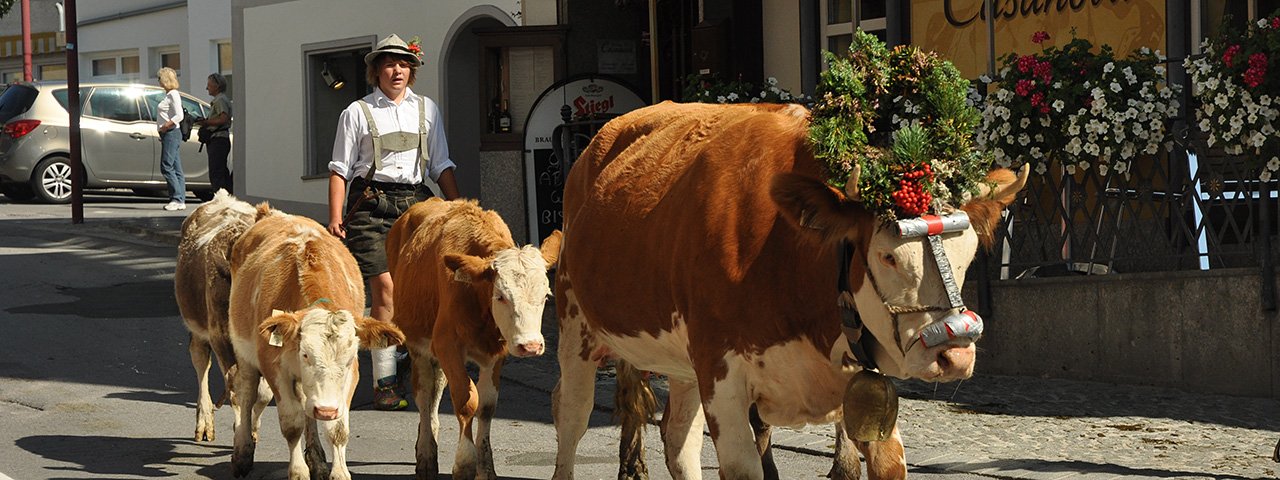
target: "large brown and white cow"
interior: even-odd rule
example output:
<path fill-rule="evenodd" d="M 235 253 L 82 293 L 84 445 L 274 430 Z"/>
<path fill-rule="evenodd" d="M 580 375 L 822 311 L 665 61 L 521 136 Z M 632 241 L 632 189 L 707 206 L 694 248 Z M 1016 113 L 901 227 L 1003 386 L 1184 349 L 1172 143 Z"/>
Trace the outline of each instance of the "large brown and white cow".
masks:
<path fill-rule="evenodd" d="M 413 362 L 415 403 L 419 406 L 420 422 L 416 448 L 417 478 L 436 478 L 438 471 L 438 410 L 446 379 L 460 432 L 452 474 L 457 479 L 496 478 L 489 433 L 496 405 L 501 367 L 507 354 L 525 358 L 542 354 L 545 346 L 541 328 L 544 305 L 551 293 L 546 271 L 556 264 L 562 234 L 556 230 L 540 246 L 516 246 L 508 228 L 497 213 L 480 208 L 475 201 L 431 199 L 412 206 L 394 225 L 387 238 L 388 265 L 396 286 L 394 293 L 394 321 L 405 334 Z M 479 365 L 478 388 L 465 370 L 468 360 Z"/>
<path fill-rule="evenodd" d="M 901 239 L 860 203 L 823 183 L 822 168 L 806 142 L 808 111 L 801 106 L 675 104 L 666 102 L 626 114 L 606 124 L 576 163 L 564 189 L 565 234 L 556 283 L 561 377 L 553 397 L 558 446 L 555 479 L 571 478 L 577 444 L 585 430 L 593 403 L 595 366 L 601 358 L 614 357 L 670 377 L 670 396 L 662 431 L 669 471 L 674 478 L 698 478 L 704 418 L 718 454 L 721 478 L 762 478 L 762 465 L 748 415 L 753 404 L 764 422 L 773 425 L 832 423 L 840 418 L 845 388 L 857 367 L 841 327 L 837 298 L 842 239 L 855 248 L 846 266 L 855 304 L 874 340 L 869 351 L 884 374 L 943 382 L 970 377 L 974 367 L 974 339 L 961 338 L 928 347 L 917 340 L 922 328 L 957 310 L 922 306 L 949 305 L 944 285 L 923 239 Z M 999 170 L 990 178 L 999 185 L 988 199 L 973 200 L 962 206 L 973 226 L 941 239 L 957 280 L 961 283 L 981 241 L 989 241 L 1001 210 L 1022 188 L 1011 171 Z M 896 427 L 887 441 L 861 444 L 873 478 L 905 477 L 905 461 Z"/>
<path fill-rule="evenodd" d="M 214 406 L 209 392 L 208 377 L 211 360 L 211 353 L 215 355 L 226 384 L 224 399 L 231 397 L 235 409 L 229 376 L 236 361 L 227 330 L 228 301 L 230 293 L 230 265 L 231 247 L 252 224 L 255 218 L 254 206 L 237 199 L 220 189 L 212 200 L 195 209 L 183 222 L 174 279 L 176 300 L 182 317 L 190 333 L 189 354 L 196 374 L 198 390 L 194 439 L 198 441 L 215 441 Z"/>
<path fill-rule="evenodd" d="M 317 440 L 317 421 L 323 422 L 334 456 L 330 479 L 350 479 L 346 463 L 346 447 L 349 437 L 349 406 L 358 378 L 357 348 L 370 348 L 402 343 L 404 337 L 394 325 L 363 316 L 365 300 L 362 278 L 354 259 L 346 248 L 314 220 L 272 211 L 264 204 L 258 207 L 256 223 L 233 245 L 231 261 L 230 332 L 237 360 L 235 391 L 243 418 L 254 404 L 276 398 L 280 427 L 290 449 L 289 472 L 290 480 L 326 476 L 325 455 Z M 254 442 L 245 417 L 236 428 L 232 464 L 235 477 L 245 476 L 253 466 Z M 255 388 L 263 377 L 270 386 L 270 392 L 260 392 Z M 305 453 L 302 439 L 306 435 Z"/>

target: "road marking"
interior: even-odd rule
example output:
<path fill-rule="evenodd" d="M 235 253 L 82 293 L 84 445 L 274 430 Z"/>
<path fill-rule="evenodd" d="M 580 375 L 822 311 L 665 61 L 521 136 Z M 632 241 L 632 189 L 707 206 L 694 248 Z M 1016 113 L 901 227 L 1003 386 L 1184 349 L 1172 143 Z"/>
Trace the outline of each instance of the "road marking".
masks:
<path fill-rule="evenodd" d="M 15 480 L 10 477 L 9 477 L 2 473 L 0 473 L 0 480 Z"/>

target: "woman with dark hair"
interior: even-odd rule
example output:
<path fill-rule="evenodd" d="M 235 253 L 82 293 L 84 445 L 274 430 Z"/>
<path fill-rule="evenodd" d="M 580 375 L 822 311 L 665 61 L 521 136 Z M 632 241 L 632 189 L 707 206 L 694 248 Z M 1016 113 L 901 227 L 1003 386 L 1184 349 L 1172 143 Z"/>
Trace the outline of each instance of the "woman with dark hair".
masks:
<path fill-rule="evenodd" d="M 208 150 L 209 172 L 209 178 L 213 190 L 224 189 L 229 193 L 233 193 L 232 176 L 227 160 L 231 149 L 230 134 L 232 115 L 231 102 L 225 94 L 227 82 L 224 76 L 218 73 L 213 73 L 208 76 L 206 90 L 211 97 L 211 112 L 209 116 L 196 122 L 202 127 L 202 141 L 207 137 L 206 145 Z"/>
<path fill-rule="evenodd" d="M 394 33 L 378 42 L 375 49 L 364 57 L 370 84 L 378 86 L 372 93 L 350 104 L 340 115 L 331 162 L 328 195 L 330 233 L 344 239 L 368 282 L 371 299 L 371 314 L 376 320 L 392 321 L 393 284 L 387 265 L 385 238 L 392 225 L 410 206 L 433 195 L 424 183 L 429 178 L 437 183 L 445 198 L 451 200 L 459 196 L 443 128 L 443 117 L 435 102 L 410 90 L 423 54 L 415 41 L 408 44 Z M 373 376 L 375 380 L 375 408 L 382 410 L 400 410 L 409 404 L 397 390 L 395 347 L 371 350 Z"/>

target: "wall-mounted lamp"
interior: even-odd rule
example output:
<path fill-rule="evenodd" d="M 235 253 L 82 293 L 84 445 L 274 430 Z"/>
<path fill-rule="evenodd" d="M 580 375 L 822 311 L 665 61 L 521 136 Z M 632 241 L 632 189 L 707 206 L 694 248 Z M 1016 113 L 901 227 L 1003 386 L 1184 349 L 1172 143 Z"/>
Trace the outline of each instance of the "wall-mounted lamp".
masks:
<path fill-rule="evenodd" d="M 329 70 L 329 65 L 325 62 L 322 69 L 321 76 L 327 86 L 334 90 L 340 90 L 345 86 L 345 82 L 341 75 L 336 75 Z"/>

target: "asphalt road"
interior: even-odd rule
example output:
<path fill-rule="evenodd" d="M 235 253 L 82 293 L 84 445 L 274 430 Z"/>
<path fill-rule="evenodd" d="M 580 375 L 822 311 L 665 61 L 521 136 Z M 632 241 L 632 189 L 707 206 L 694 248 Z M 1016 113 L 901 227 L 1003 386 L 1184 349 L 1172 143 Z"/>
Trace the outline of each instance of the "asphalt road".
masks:
<path fill-rule="evenodd" d="M 70 206 L 18 204 L 0 198 L 0 349 L 0 480 L 60 478 L 230 478 L 231 412 L 225 408 L 216 412 L 217 440 L 201 443 L 193 442 L 195 382 L 187 351 L 187 337 L 171 293 L 176 247 L 162 239 L 121 232 L 120 222 L 175 226 L 187 212 L 163 212 L 164 199 L 135 197 L 123 194 L 87 195 L 84 224 L 72 226 Z M 550 415 L 550 390 L 555 376 L 553 355 L 508 363 L 493 431 L 496 464 L 502 478 L 549 478 L 554 466 L 555 434 Z M 417 412 L 374 412 L 368 387 L 362 383 L 353 405 L 349 465 L 356 479 L 412 477 Z M 578 452 L 578 478 L 616 478 L 617 431 L 608 417 L 608 393 L 602 390 L 592 425 Z M 272 407 L 264 414 L 256 466 L 249 478 L 286 478 L 287 454 Z M 829 456 L 779 449 L 776 458 L 788 478 L 819 478 L 830 468 Z M 458 430 L 445 400 L 441 417 L 441 468 L 448 471 Z M 648 458 L 655 478 L 666 477 L 655 427 L 647 436 Z M 716 461 L 708 439 L 703 456 L 706 477 L 716 477 Z M 982 478 L 973 474 L 925 472 L 914 473 L 914 478 Z M 211 391 L 222 391 L 216 375 L 211 375 Z M 367 354 L 362 378 L 368 383 Z"/>

